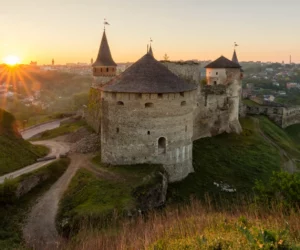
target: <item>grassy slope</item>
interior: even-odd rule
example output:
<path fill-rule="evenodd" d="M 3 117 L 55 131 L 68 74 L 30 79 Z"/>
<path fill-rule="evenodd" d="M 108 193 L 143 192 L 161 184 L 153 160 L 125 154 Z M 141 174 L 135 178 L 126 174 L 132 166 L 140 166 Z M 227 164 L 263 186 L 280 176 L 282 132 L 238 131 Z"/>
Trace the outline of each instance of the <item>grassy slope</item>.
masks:
<path fill-rule="evenodd" d="M 47 190 L 64 172 L 69 164 L 70 160 L 67 158 L 65 159 L 61 159 L 42 168 L 28 174 L 24 175 L 12 180 L 6 182 L 0 186 L 0 249 L 20 249 L 22 244 L 22 225 L 27 213 L 31 206 L 41 194 Z M 48 179 L 30 191 L 29 193 L 18 199 L 14 197 L 14 191 L 17 186 L 21 181 L 26 179 L 30 176 L 37 175 L 41 174 L 45 174 L 50 175 Z"/>
<path fill-rule="evenodd" d="M 174 183 L 169 186 L 169 194 L 172 200 L 187 200 L 192 195 L 202 199 L 207 192 L 212 196 L 217 196 L 221 195 L 232 196 L 228 193 L 224 192 L 220 192 L 220 188 L 214 185 L 214 182 L 220 183 L 221 182 L 225 183 L 236 189 L 238 193 L 243 193 L 250 194 L 256 179 L 267 180 L 274 171 L 280 170 L 280 157 L 276 149 L 270 146 L 257 132 L 253 121 L 249 117 L 241 120 L 243 131 L 242 135 L 230 134 L 222 134 L 215 137 L 201 139 L 194 142 L 193 153 L 193 158 L 195 173 L 189 175 L 186 179 L 179 183 Z"/>
<path fill-rule="evenodd" d="M 63 246 L 65 250 L 100 249 L 104 250 L 117 249 L 137 249 L 160 250 L 196 250 L 200 249 L 207 250 L 231 249 L 235 250 L 278 249 L 284 250 L 299 249 L 300 235 L 299 210 L 292 211 L 288 214 L 284 214 L 280 209 L 276 208 L 269 210 L 265 210 L 264 207 L 257 207 L 247 204 L 243 206 L 231 206 L 229 210 L 216 211 L 207 204 L 200 203 L 194 200 L 190 205 L 178 208 L 170 207 L 166 208 L 163 213 L 158 211 L 149 213 L 146 219 L 140 216 L 135 220 L 127 220 L 122 223 L 118 230 L 111 228 L 105 231 L 95 231 L 91 233 L 84 229 L 74 240 L 69 242 L 67 246 Z"/>
<path fill-rule="evenodd" d="M 34 163 L 36 159 L 42 156 L 47 154 L 49 150 L 42 146 L 36 146 L 32 145 L 21 138 L 14 128 L 15 124 L 15 120 L 12 115 L 0 109 L 0 175 L 3 175 L 21 168 Z"/>
<path fill-rule="evenodd" d="M 86 122 L 84 120 L 80 120 L 75 122 L 69 123 L 70 122 L 61 125 L 60 127 L 50 130 L 45 131 L 36 137 L 35 137 L 31 140 L 46 140 L 50 139 L 67 134 L 75 131 L 81 127 L 83 126 L 87 126 Z"/>
<path fill-rule="evenodd" d="M 58 227 L 60 231 L 67 235 L 71 232 L 76 232 L 79 224 L 98 225 L 103 225 L 104 222 L 116 212 L 121 216 L 124 212 L 132 210 L 135 206 L 134 198 L 132 192 L 138 187 L 149 185 L 154 181 L 155 174 L 162 168 L 158 165 L 146 165 L 124 166 L 119 167 L 117 166 L 107 168 L 100 165 L 97 166 L 102 169 L 104 172 L 109 173 L 108 178 L 99 178 L 93 173 L 85 169 L 80 169 L 72 180 L 60 204 L 60 210 L 58 216 Z M 143 181 L 144 177 L 152 175 L 153 173 L 153 177 Z M 68 221 L 69 222 L 62 227 L 64 221 Z M 98 157 L 94 159 L 97 161 Z"/>
<path fill-rule="evenodd" d="M 260 125 L 264 133 L 274 141 L 289 154 L 292 156 L 300 159 L 300 140 L 298 132 L 300 127 L 299 125 L 294 125 L 284 130 L 277 126 L 267 118 L 262 116 L 260 118 L 259 116 L 260 124 L 262 125 Z"/>

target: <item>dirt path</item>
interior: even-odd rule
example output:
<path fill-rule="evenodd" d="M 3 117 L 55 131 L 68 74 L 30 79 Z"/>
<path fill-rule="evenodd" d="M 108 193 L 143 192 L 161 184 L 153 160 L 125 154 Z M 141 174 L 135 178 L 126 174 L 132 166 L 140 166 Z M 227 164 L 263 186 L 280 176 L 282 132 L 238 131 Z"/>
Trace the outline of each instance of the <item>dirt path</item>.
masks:
<path fill-rule="evenodd" d="M 47 147 L 51 150 L 49 154 L 47 155 L 48 157 L 52 156 L 56 156 L 58 159 L 60 154 L 66 154 L 70 149 L 70 144 L 68 143 L 56 141 L 51 140 L 53 141 L 48 140 L 50 141 L 41 141 L 35 142 L 32 144 L 48 146 Z M 0 184 L 4 182 L 6 178 L 7 179 L 12 179 L 24 174 L 31 172 L 44 166 L 49 164 L 56 160 L 50 160 L 48 161 L 38 162 L 20 169 L 2 176 L 0 176 Z"/>
<path fill-rule="evenodd" d="M 280 155 L 283 160 L 283 169 L 288 172 L 290 173 L 294 173 L 297 172 L 297 168 L 296 165 L 295 160 L 291 158 L 287 152 L 279 146 L 279 145 L 266 135 L 265 135 L 260 126 L 260 122 L 258 118 L 254 117 L 250 117 L 254 120 L 255 124 L 255 126 L 257 130 L 261 135 L 264 139 L 264 140 L 273 146 L 279 151 Z"/>
<path fill-rule="evenodd" d="M 32 209 L 25 225 L 23 231 L 24 238 L 28 246 L 34 249 L 41 250 L 51 250 L 58 249 L 59 245 L 62 240 L 63 239 L 59 236 L 55 226 L 55 218 L 57 213 L 59 201 L 67 188 L 72 178 L 80 167 L 85 165 L 89 160 L 87 155 L 78 154 L 70 155 L 71 161 L 70 165 L 66 171 L 54 185 L 38 200 L 36 204 Z"/>

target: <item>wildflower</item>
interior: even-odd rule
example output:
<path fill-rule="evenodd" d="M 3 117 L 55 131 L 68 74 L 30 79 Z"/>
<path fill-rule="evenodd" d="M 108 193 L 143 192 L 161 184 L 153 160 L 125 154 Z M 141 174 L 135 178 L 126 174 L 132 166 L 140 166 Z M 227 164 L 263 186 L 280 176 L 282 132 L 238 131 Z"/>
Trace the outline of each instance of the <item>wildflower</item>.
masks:
<path fill-rule="evenodd" d="M 280 245 L 282 245 L 283 241 L 282 239 L 277 243 Z"/>
<path fill-rule="evenodd" d="M 259 244 L 259 248 L 263 248 L 264 245 L 263 244 Z"/>

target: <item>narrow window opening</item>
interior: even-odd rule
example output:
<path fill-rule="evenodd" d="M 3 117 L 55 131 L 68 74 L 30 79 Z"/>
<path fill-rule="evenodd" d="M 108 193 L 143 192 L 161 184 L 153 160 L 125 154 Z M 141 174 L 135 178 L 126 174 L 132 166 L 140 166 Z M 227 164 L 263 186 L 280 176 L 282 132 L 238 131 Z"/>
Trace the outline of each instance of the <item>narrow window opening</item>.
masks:
<path fill-rule="evenodd" d="M 124 103 L 122 101 L 118 101 L 117 104 L 117 105 L 124 106 Z"/>
<path fill-rule="evenodd" d="M 180 92 L 180 96 L 184 97 L 184 92 Z"/>
<path fill-rule="evenodd" d="M 214 81 L 214 85 L 217 85 L 217 81 Z"/>
<path fill-rule="evenodd" d="M 218 75 L 218 72 L 216 72 L 216 75 Z"/>
<path fill-rule="evenodd" d="M 102 68 L 100 68 L 100 72 L 102 72 Z"/>
<path fill-rule="evenodd" d="M 158 140 L 158 153 L 161 154 L 165 154 L 166 152 L 166 138 L 162 137 L 161 136 Z"/>
<path fill-rule="evenodd" d="M 116 132 L 119 133 L 119 128 L 118 129 L 117 127 Z"/>
<path fill-rule="evenodd" d="M 182 101 L 181 104 L 181 106 L 185 106 L 186 105 L 186 101 Z"/>
<path fill-rule="evenodd" d="M 163 98 L 163 94 L 161 93 L 159 93 L 158 96 L 159 99 L 162 99 Z"/>
<path fill-rule="evenodd" d="M 148 131 L 147 134 L 150 135 L 150 131 Z"/>
<path fill-rule="evenodd" d="M 106 72 L 109 72 L 109 68 L 106 68 Z"/>
<path fill-rule="evenodd" d="M 138 96 L 141 100 L 142 97 L 142 94 L 140 94 L 142 93 L 138 94 Z"/>
<path fill-rule="evenodd" d="M 154 106 L 154 104 L 152 103 L 145 103 L 145 108 L 149 108 Z"/>

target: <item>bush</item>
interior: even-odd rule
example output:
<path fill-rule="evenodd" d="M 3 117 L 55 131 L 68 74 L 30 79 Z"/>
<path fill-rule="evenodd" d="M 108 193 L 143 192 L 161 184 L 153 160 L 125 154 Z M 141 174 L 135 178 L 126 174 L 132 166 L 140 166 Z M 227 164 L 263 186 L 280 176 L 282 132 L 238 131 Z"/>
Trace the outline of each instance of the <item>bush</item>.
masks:
<path fill-rule="evenodd" d="M 256 195 L 256 200 L 260 202 L 271 204 L 271 203 L 278 202 L 286 207 L 300 207 L 300 173 L 290 174 L 286 172 L 274 172 L 272 176 L 268 182 L 257 181 L 254 188 Z"/>

